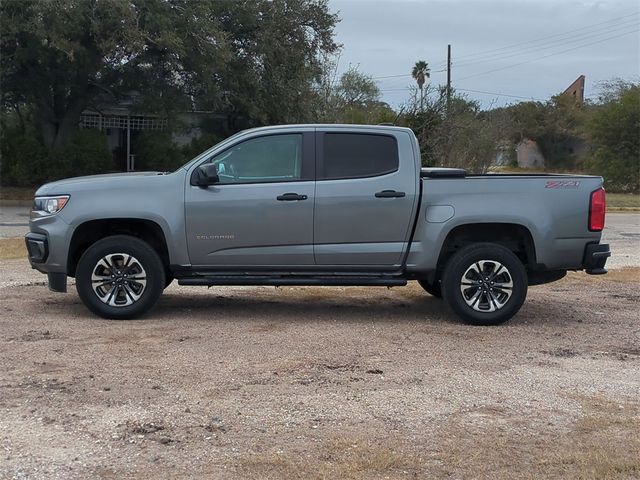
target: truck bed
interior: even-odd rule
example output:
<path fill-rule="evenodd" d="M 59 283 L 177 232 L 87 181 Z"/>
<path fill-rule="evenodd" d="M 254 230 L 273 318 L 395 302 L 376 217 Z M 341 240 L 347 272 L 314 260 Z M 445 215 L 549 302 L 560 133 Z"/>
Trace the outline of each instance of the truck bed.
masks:
<path fill-rule="evenodd" d="M 484 227 L 488 231 L 494 230 L 503 225 L 513 225 L 526 228 L 532 238 L 536 254 L 536 261 L 543 269 L 581 269 L 586 244 L 599 241 L 602 232 L 590 232 L 588 226 L 590 193 L 602 187 L 602 178 L 587 175 L 545 174 L 504 174 L 462 175 L 459 170 L 433 172 L 440 169 L 422 169 L 420 209 L 407 260 L 407 270 L 435 270 L 441 249 L 448 235 L 456 229 L 468 224 L 477 224 L 485 219 Z"/>

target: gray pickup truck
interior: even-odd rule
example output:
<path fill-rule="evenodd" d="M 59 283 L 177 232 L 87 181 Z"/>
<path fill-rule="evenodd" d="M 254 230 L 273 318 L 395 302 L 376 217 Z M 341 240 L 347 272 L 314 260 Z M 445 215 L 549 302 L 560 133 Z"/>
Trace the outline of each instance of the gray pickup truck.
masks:
<path fill-rule="evenodd" d="M 75 277 L 77 292 L 88 309 L 105 318 L 126 319 L 142 315 L 154 305 L 164 289 L 175 279 L 181 285 L 402 286 L 415 279 L 428 293 L 445 299 L 455 313 L 469 323 L 483 325 L 501 324 L 517 313 L 525 299 L 528 286 L 559 280 L 570 270 L 584 270 L 590 274 L 603 274 L 610 247 L 600 243 L 605 214 L 605 196 L 601 177 L 566 175 L 469 175 L 460 169 L 422 168 L 417 140 L 410 129 L 389 126 L 291 125 L 246 130 L 228 138 L 172 173 L 151 172 L 80 177 L 48 183 L 36 191 L 26 243 L 31 266 L 48 275 L 49 289 L 65 293 L 68 276 Z"/>

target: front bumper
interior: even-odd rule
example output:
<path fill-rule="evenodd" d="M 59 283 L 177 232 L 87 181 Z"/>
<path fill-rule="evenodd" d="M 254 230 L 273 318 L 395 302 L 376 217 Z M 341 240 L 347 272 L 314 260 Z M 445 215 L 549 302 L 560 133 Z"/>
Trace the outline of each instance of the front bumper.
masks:
<path fill-rule="evenodd" d="M 65 272 L 50 271 L 50 269 L 46 263 L 49 258 L 49 240 L 47 235 L 33 232 L 30 232 L 25 235 L 25 242 L 28 254 L 29 261 L 32 267 L 42 273 L 46 273 L 48 278 L 48 285 L 50 290 L 56 292 L 67 292 L 67 276 Z"/>
<path fill-rule="evenodd" d="M 607 273 L 605 266 L 607 259 L 612 255 L 608 244 L 591 243 L 586 245 L 583 261 L 583 267 L 587 274 L 598 275 Z"/>

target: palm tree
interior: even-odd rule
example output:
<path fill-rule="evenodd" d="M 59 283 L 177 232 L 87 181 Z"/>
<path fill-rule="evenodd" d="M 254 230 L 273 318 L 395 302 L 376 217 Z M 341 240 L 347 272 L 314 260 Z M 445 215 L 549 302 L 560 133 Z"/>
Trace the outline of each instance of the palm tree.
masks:
<path fill-rule="evenodd" d="M 416 81 L 420 90 L 420 108 L 422 111 L 423 101 L 423 86 L 427 78 L 430 78 L 430 70 L 427 62 L 421 60 L 417 61 L 412 70 L 411 75 Z"/>

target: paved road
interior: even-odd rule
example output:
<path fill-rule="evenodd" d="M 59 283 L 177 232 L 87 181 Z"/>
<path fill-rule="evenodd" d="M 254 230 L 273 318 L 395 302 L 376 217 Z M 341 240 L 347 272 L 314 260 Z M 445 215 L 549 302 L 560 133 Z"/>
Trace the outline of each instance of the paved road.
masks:
<path fill-rule="evenodd" d="M 613 256 L 608 263 L 609 267 L 616 268 L 627 266 L 640 266 L 640 214 L 616 213 L 609 213 L 607 217 L 607 223 L 604 234 L 604 240 L 612 245 Z M 0 238 L 23 236 L 28 230 L 29 207 L 21 206 L 0 206 Z"/>
<path fill-rule="evenodd" d="M 603 242 L 607 242 L 611 245 L 612 255 L 606 265 L 611 268 L 619 268 L 627 266 L 640 266 L 640 214 L 616 213 L 607 214 L 606 221 L 606 225 L 603 237 Z"/>
<path fill-rule="evenodd" d="M 0 238 L 23 236 L 28 230 L 29 212 L 31 207 L 27 206 L 8 206 L 0 205 Z"/>

